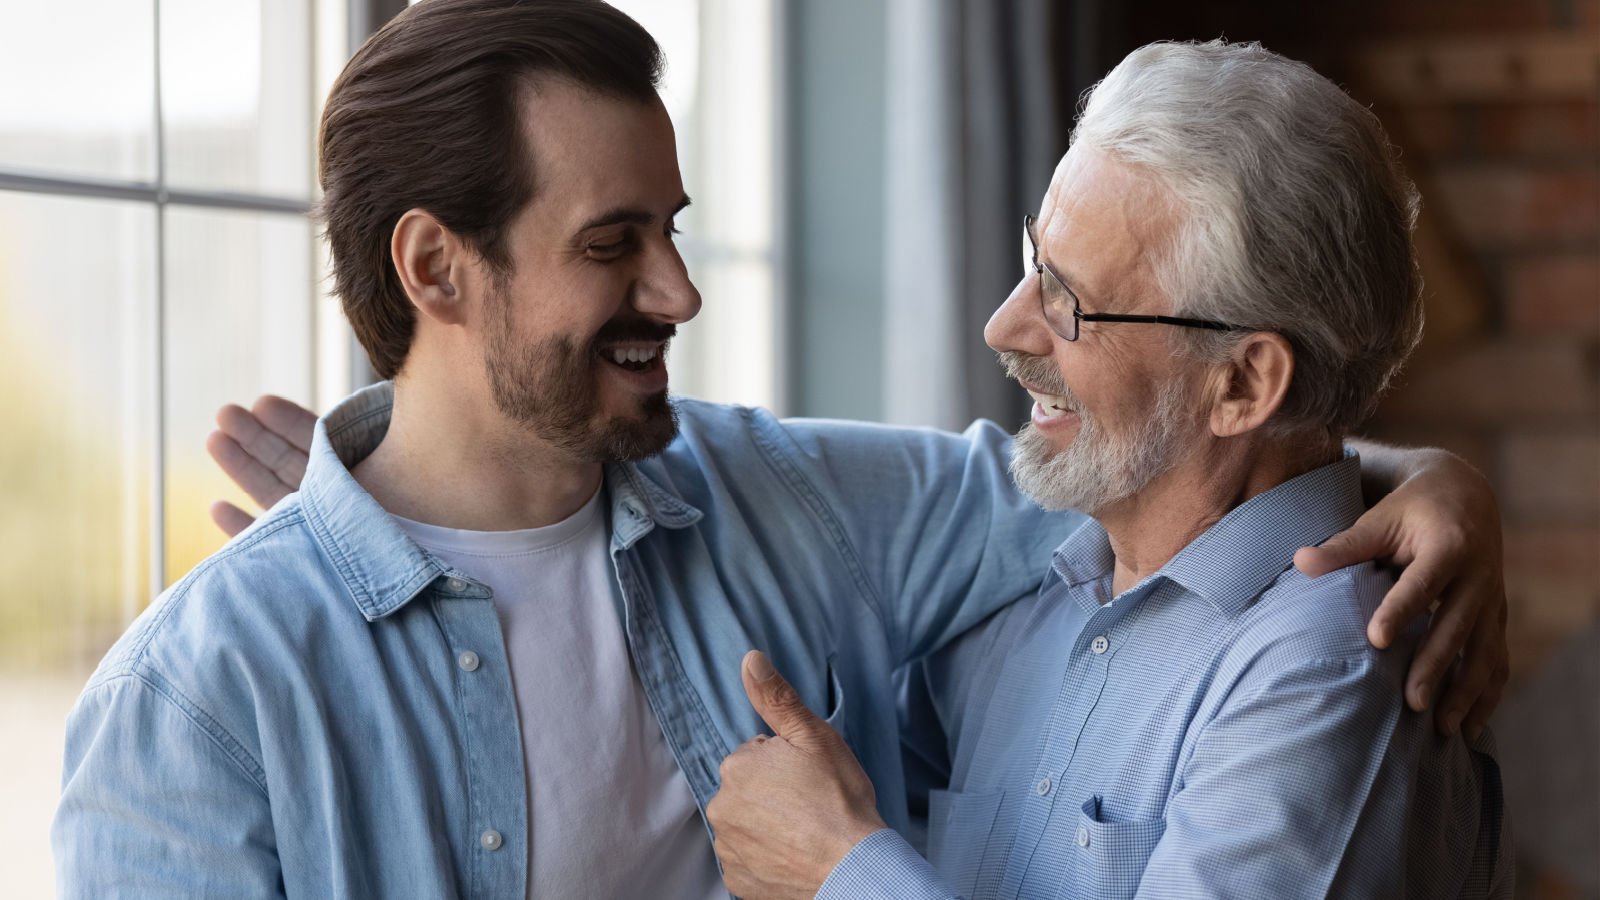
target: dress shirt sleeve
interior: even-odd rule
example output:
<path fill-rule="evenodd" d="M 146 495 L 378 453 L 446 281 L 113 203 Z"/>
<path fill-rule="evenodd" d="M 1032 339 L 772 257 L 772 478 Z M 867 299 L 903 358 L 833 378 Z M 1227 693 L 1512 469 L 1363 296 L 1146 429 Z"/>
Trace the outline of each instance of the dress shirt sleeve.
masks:
<path fill-rule="evenodd" d="M 69 718 L 61 800 L 52 831 L 60 898 L 280 897 L 284 894 L 267 796 L 244 753 L 202 711 L 158 679 L 129 673 L 91 686 Z"/>
<path fill-rule="evenodd" d="M 865 897 L 891 897 L 900 900 L 960 900 L 944 883 L 932 866 L 917 853 L 898 833 L 884 828 L 861 840 L 833 870 L 816 895 L 819 900 L 858 900 Z"/>
<path fill-rule="evenodd" d="M 961 434 L 850 423 L 792 420 L 783 423 L 779 466 L 791 466 L 812 495 L 814 511 L 836 527 L 848 565 L 856 566 L 868 594 L 878 605 L 899 663 L 919 658 L 939 648 L 995 610 L 1038 589 L 1049 566 L 1051 551 L 1085 520 L 1078 514 L 1044 512 L 1016 488 L 1009 473 L 1011 438 L 992 423 L 979 421 Z"/>
<path fill-rule="evenodd" d="M 1372 656 L 1314 660 L 1233 686 L 1235 694 L 1204 727 L 1180 776 L 1181 786 L 1168 804 L 1165 828 L 1145 867 L 1137 897 L 1191 896 L 1268 898 L 1401 896 L 1407 802 L 1374 795 L 1384 765 L 1408 765 L 1408 754 L 1397 738 L 1401 717 L 1401 693 L 1391 678 L 1378 676 Z M 1364 852 L 1350 852 L 1359 842 Z"/>

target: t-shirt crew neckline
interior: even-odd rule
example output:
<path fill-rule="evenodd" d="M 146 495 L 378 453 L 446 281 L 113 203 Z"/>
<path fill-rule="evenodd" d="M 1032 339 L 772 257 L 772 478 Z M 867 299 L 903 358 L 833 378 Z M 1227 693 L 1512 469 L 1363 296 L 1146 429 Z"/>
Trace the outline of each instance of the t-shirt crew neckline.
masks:
<path fill-rule="evenodd" d="M 501 531 L 484 531 L 450 528 L 412 520 L 398 515 L 390 514 L 411 538 L 426 549 L 476 557 L 493 557 L 532 554 L 557 549 L 581 537 L 599 524 L 602 513 L 601 497 L 603 490 L 597 489 L 594 495 L 574 513 L 561 521 L 542 527 Z"/>

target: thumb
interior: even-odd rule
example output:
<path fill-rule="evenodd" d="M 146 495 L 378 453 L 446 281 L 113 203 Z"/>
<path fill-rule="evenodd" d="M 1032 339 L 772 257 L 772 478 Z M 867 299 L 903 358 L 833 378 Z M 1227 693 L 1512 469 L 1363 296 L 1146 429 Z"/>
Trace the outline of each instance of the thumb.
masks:
<path fill-rule="evenodd" d="M 783 676 L 776 671 L 768 657 L 760 651 L 752 650 L 743 659 L 741 674 L 746 693 L 754 709 L 777 736 L 800 746 L 812 741 L 820 730 L 831 732 L 827 725 L 806 707 L 796 691 Z"/>
<path fill-rule="evenodd" d="M 1300 548 L 1294 555 L 1294 566 L 1308 578 L 1316 578 L 1339 569 L 1392 555 L 1395 546 L 1386 526 L 1373 520 L 1370 511 L 1348 529 L 1333 536 L 1319 546 Z"/>

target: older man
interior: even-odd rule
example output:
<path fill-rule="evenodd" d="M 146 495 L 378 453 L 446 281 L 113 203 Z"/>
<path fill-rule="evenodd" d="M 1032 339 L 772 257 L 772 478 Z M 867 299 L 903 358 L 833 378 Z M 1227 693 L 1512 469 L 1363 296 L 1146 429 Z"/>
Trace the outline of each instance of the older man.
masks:
<path fill-rule="evenodd" d="M 991 320 L 985 336 L 1036 402 L 1012 463 L 1019 484 L 1046 507 L 1092 514 L 1054 554 L 1044 588 L 912 671 L 910 747 L 941 789 L 928 796 L 927 861 L 875 816 L 871 787 L 840 742 L 807 713 L 760 654 L 746 659 L 746 687 L 778 738 L 757 738 L 724 761 L 722 790 L 709 809 L 730 890 L 743 896 L 930 897 L 1408 897 L 1509 896 L 1510 878 L 1496 767 L 1483 745 L 1437 736 L 1398 697 L 1411 642 L 1380 652 L 1363 639 L 1364 624 L 1391 582 L 1372 566 L 1353 566 L 1313 580 L 1293 569 L 1294 551 L 1345 529 L 1363 510 L 1357 459 L 1340 442 L 1369 412 L 1421 333 L 1420 282 L 1409 237 L 1418 201 L 1375 117 L 1308 68 L 1247 44 L 1154 44 L 1129 55 L 1093 92 L 1038 214 L 1025 222 L 1026 276 Z"/>

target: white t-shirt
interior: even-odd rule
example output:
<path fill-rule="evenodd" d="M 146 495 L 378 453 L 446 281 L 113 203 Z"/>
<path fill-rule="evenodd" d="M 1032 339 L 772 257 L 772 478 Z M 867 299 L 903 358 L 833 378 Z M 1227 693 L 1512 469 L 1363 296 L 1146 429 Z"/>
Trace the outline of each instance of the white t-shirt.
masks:
<path fill-rule="evenodd" d="M 708 837 L 689 788 L 668 747 L 633 668 L 614 600 L 615 582 L 599 492 L 581 510 L 561 522 L 542 528 L 501 532 L 463 531 L 395 518 L 414 541 L 441 560 L 491 588 L 505 639 L 523 739 L 530 820 L 530 898 L 726 898 Z"/>

